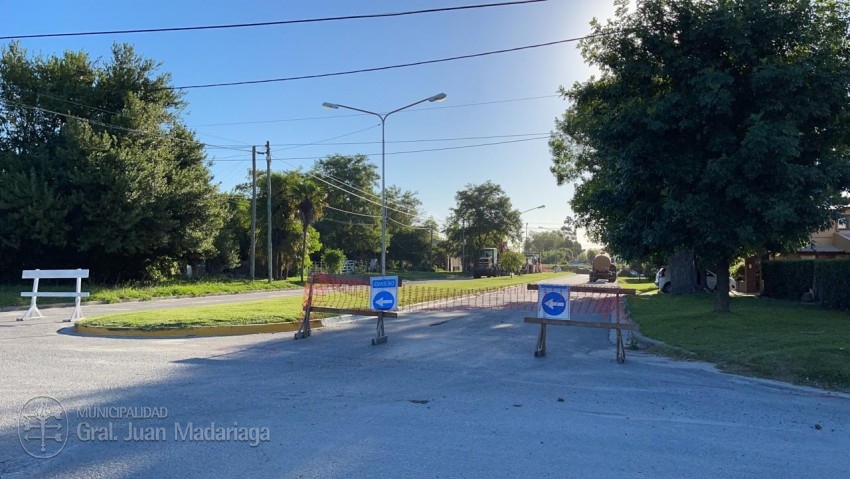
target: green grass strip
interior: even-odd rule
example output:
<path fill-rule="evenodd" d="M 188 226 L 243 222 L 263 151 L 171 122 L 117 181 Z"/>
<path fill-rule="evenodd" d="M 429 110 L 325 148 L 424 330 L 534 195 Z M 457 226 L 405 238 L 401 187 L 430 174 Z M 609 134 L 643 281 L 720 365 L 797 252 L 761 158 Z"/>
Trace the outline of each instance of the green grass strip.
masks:
<path fill-rule="evenodd" d="M 850 313 L 826 310 L 817 306 L 751 297 L 730 297 L 731 314 L 713 313 L 714 294 L 696 294 L 685 296 L 656 295 L 645 295 L 628 298 L 629 311 L 633 319 L 640 325 L 642 333 L 668 345 L 655 348 L 657 352 L 673 356 L 708 361 L 729 372 L 833 389 L 850 389 Z"/>
<path fill-rule="evenodd" d="M 190 307 L 95 316 L 78 322 L 86 326 L 134 328 L 142 330 L 212 326 L 250 325 L 289 322 L 299 321 L 303 317 L 301 296 L 264 300 L 200 307 Z"/>

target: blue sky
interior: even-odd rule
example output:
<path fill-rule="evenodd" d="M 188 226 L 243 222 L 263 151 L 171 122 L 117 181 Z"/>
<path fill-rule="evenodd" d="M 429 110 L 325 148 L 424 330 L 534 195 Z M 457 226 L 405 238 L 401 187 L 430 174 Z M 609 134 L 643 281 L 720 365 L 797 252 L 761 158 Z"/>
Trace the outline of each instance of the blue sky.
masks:
<path fill-rule="evenodd" d="M 549 170 L 551 159 L 546 138 L 567 104 L 556 95 L 557 87 L 588 79 L 592 71 L 582 60 L 575 42 L 486 57 L 336 77 L 252 85 L 187 90 L 185 121 L 206 144 L 228 148 L 207 148 L 215 180 L 225 192 L 246 179 L 250 163 L 250 146 L 271 143 L 274 170 L 309 169 L 316 159 L 332 154 L 367 154 L 380 168 L 380 121 L 375 117 L 344 110 L 322 109 L 323 101 L 384 113 L 444 91 L 448 97 L 443 103 L 427 103 L 390 116 L 386 124 L 386 183 L 417 192 L 425 217 L 434 217 L 441 225 L 455 204 L 454 194 L 468 185 L 491 181 L 503 187 L 517 210 L 526 210 L 545 203 L 546 207 L 523 214 L 530 232 L 558 228 L 570 213 L 571 186 L 558 187 Z M 421 61 L 550 42 L 587 35 L 591 18 L 607 19 L 614 14 L 611 0 L 551 0 L 540 3 L 401 17 L 220 30 L 35 39 L 24 40 L 22 45 L 33 53 L 55 54 L 67 50 L 85 50 L 93 57 L 107 57 L 113 41 L 132 43 L 140 54 L 162 62 L 161 71 L 170 73 L 175 86 L 311 75 Z M 10 35 L 241 23 L 380 13 L 490 3 L 480 0 L 390 1 L 311 0 L 305 1 L 214 0 L 123 2 L 96 0 L 41 0 L 34 2 L 0 0 L 0 35 Z M 503 144 L 457 148 L 488 143 Z"/>

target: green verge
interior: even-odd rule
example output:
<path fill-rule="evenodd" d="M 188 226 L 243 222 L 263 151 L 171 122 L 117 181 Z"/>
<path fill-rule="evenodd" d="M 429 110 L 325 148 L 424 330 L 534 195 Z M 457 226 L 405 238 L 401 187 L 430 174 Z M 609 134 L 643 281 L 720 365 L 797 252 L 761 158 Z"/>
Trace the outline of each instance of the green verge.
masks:
<path fill-rule="evenodd" d="M 301 307 L 303 298 L 299 296 L 212 306 L 147 311 L 96 316 L 82 320 L 80 324 L 98 327 L 119 327 L 146 330 L 208 326 L 218 326 L 260 324 L 300 321 L 303 314 Z M 460 291 L 477 291 L 546 280 L 570 273 L 542 273 L 510 277 L 483 278 L 474 280 L 452 280 L 403 286 L 407 287 L 432 288 L 447 296 Z M 310 315 L 317 318 L 322 316 Z"/>
<path fill-rule="evenodd" d="M 649 351 L 682 359 L 696 359 L 714 363 L 721 369 L 732 373 L 766 378 L 836 390 L 850 390 L 850 314 L 790 302 L 751 297 L 730 297 L 731 314 L 713 313 L 714 296 L 710 294 L 696 294 L 687 296 L 655 295 L 644 295 L 627 298 L 630 315 L 639 324 L 643 335 L 662 341 L 664 345 L 652 347 Z"/>
<path fill-rule="evenodd" d="M 628 277 L 619 277 L 617 280 L 622 288 L 635 290 L 638 294 L 658 291 L 653 279 Z"/>
<path fill-rule="evenodd" d="M 79 324 L 96 327 L 110 327 L 133 328 L 144 330 L 214 326 L 253 325 L 299 321 L 303 316 L 301 295 L 268 300 L 264 300 L 200 307 L 191 307 L 96 316 L 79 321 Z"/>
<path fill-rule="evenodd" d="M 166 297 L 194 297 L 224 294 L 233 294 L 250 292 L 283 290 L 303 287 L 303 283 L 292 278 L 286 281 L 280 280 L 271 282 L 260 280 L 254 281 L 231 279 L 214 279 L 194 281 L 175 281 L 157 285 L 122 285 L 118 286 L 90 285 L 83 279 L 83 291 L 89 291 L 91 296 L 82 300 L 106 303 L 116 303 L 137 300 L 147 300 Z M 16 285 L 0 285 L 0 307 L 21 306 L 29 304 L 29 298 L 22 298 L 19 293 L 32 290 L 32 281 Z M 72 291 L 74 287 L 74 280 L 41 280 L 39 291 Z M 38 298 L 38 304 L 53 304 L 70 302 L 68 298 Z"/>

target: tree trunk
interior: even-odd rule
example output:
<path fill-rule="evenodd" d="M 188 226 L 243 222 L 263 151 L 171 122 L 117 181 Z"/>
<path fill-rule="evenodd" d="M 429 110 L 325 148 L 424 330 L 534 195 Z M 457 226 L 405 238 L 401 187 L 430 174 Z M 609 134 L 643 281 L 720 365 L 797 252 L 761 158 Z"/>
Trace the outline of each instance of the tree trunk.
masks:
<path fill-rule="evenodd" d="M 729 290 L 730 290 L 729 273 L 729 258 L 725 257 L 717 260 L 716 267 L 717 282 L 715 290 L 715 304 L 714 311 L 720 313 L 729 313 L 730 309 Z"/>
<path fill-rule="evenodd" d="M 667 274 L 671 277 L 671 294 L 676 295 L 692 294 L 698 290 L 696 282 L 697 275 L 694 263 L 694 256 L 693 249 L 687 248 L 681 248 L 668 258 Z"/>
<path fill-rule="evenodd" d="M 306 256 L 307 229 L 308 228 L 304 228 L 303 231 L 302 249 L 300 275 L 301 282 L 304 282 L 304 272 Z"/>

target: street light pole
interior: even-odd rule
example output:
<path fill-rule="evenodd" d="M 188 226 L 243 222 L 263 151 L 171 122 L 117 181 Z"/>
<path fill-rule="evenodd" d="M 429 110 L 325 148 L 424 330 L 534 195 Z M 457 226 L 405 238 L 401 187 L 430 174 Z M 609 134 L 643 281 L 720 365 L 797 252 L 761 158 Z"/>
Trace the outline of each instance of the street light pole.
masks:
<path fill-rule="evenodd" d="M 541 209 L 545 208 L 545 204 L 539 206 L 522 211 L 518 214 L 521 216 L 523 214 L 534 210 Z M 525 240 L 523 244 L 523 248 L 525 252 L 525 250 L 527 241 L 528 241 L 528 222 L 526 222 L 526 231 Z"/>
<path fill-rule="evenodd" d="M 389 112 L 383 115 L 378 113 L 344 105 L 326 102 L 322 104 L 324 108 L 335 109 L 343 108 L 376 116 L 381 120 L 382 133 L 381 190 L 382 217 L 381 238 L 381 274 L 386 275 L 386 237 L 387 215 L 385 180 L 385 124 L 387 117 L 398 112 L 425 102 L 439 102 L 444 100 L 447 96 L 444 92 L 439 94 L 423 99 Z"/>

